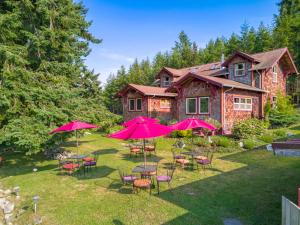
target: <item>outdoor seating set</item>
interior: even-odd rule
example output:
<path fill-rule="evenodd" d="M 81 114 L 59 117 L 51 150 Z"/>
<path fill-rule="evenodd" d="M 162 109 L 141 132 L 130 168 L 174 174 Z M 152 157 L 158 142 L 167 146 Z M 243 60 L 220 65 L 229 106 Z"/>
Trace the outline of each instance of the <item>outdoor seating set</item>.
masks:
<path fill-rule="evenodd" d="M 75 173 L 73 172 L 80 172 L 80 169 L 82 169 L 84 174 L 85 174 L 90 171 L 94 166 L 95 169 L 97 165 L 98 155 L 94 154 L 92 155 L 74 155 L 64 159 L 58 159 L 59 163 L 59 165 L 58 165 L 62 172 L 67 172 L 67 174 L 71 175 Z"/>
<path fill-rule="evenodd" d="M 152 153 L 156 154 L 156 142 L 149 142 L 145 143 L 145 148 L 143 144 L 138 142 L 137 143 L 133 143 L 129 144 L 130 154 L 130 158 L 133 155 L 137 156 L 142 155 L 145 153 L 149 153 L 150 157 L 152 154 Z"/>
<path fill-rule="evenodd" d="M 155 189 L 155 184 L 156 184 L 158 195 L 159 193 L 160 183 L 167 183 L 170 189 L 171 187 L 171 183 L 175 169 L 175 167 L 168 168 L 165 174 L 158 174 L 158 167 L 157 163 L 153 163 L 155 164 L 140 165 L 136 166 L 130 173 L 126 173 L 123 171 L 119 169 L 119 172 L 121 180 L 124 186 L 125 185 L 132 185 L 133 194 L 134 193 L 138 193 L 140 189 L 144 189 L 149 190 L 149 194 L 151 195 L 152 191 L 151 191 L 154 187 Z"/>
<path fill-rule="evenodd" d="M 173 159 L 173 164 L 178 165 L 180 165 L 182 169 L 188 167 L 193 170 L 194 168 L 195 162 L 198 170 L 201 165 L 202 168 L 204 172 L 207 167 L 212 167 L 212 163 L 214 152 L 214 145 L 211 149 L 207 148 L 198 148 L 192 147 L 192 150 L 187 151 L 183 151 L 185 148 L 185 144 L 181 144 L 184 142 L 180 141 L 174 145 L 172 149 Z M 178 151 L 179 149 L 179 153 L 177 153 Z"/>

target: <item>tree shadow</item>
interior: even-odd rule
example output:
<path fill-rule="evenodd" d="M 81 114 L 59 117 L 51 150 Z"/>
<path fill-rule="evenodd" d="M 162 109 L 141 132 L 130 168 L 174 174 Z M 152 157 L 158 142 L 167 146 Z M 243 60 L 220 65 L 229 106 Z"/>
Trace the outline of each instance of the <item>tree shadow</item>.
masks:
<path fill-rule="evenodd" d="M 157 197 L 176 205 L 188 211 L 187 213 L 163 224 L 202 224 L 206 225 L 213 224 L 223 224 L 222 218 L 238 218 L 246 224 L 266 225 L 269 224 L 280 224 L 281 218 L 281 195 L 285 195 L 290 199 L 296 201 L 297 197 L 297 189 L 300 185 L 299 177 L 300 169 L 299 159 L 287 159 L 270 156 L 271 153 L 264 152 L 269 156 L 261 158 L 262 154 L 256 154 L 255 151 L 241 152 L 222 157 L 221 160 L 234 162 L 242 165 L 237 169 L 233 170 L 182 185 L 172 189 L 172 192 L 168 190 L 161 192 Z M 282 162 L 278 167 L 278 162 Z"/>
<path fill-rule="evenodd" d="M 95 168 L 91 168 L 89 172 L 83 173 L 82 168 L 81 170 L 76 176 L 78 180 L 82 180 L 97 179 L 109 176 L 109 175 L 115 171 L 115 169 L 104 165 L 105 166 L 98 166 Z"/>
<path fill-rule="evenodd" d="M 124 223 L 117 219 L 115 219 L 112 221 L 114 225 L 126 225 Z"/>
<path fill-rule="evenodd" d="M 144 155 L 142 154 L 136 155 L 138 156 L 132 155 L 131 155 L 128 153 L 122 153 L 121 155 L 122 159 L 128 161 L 137 163 L 138 162 L 144 162 Z M 151 162 L 158 162 L 162 160 L 164 158 L 153 154 L 151 156 L 147 154 L 146 159 L 148 163 L 148 161 Z"/>
<path fill-rule="evenodd" d="M 100 155 L 109 154 L 115 154 L 120 151 L 115 148 L 110 148 L 108 149 L 100 149 L 92 152 L 92 154 Z"/>

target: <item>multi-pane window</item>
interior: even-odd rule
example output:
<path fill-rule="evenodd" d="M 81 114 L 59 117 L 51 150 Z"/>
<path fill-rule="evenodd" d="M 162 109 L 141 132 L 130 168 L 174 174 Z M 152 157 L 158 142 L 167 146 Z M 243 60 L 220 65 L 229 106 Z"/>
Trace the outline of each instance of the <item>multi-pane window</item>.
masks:
<path fill-rule="evenodd" d="M 235 68 L 234 67 L 235 72 L 235 76 L 244 76 L 245 74 L 245 63 L 238 63 L 234 64 Z"/>
<path fill-rule="evenodd" d="M 137 111 L 141 111 L 142 109 L 142 100 L 143 99 L 140 98 L 136 99 L 136 109 Z"/>
<path fill-rule="evenodd" d="M 273 74 L 272 78 L 273 82 L 277 82 L 277 68 L 278 67 L 274 66 L 272 68 L 272 74 Z"/>
<path fill-rule="evenodd" d="M 135 109 L 135 99 L 129 99 L 129 111 L 134 111 Z"/>
<path fill-rule="evenodd" d="M 164 76 L 163 82 L 163 86 L 170 86 L 170 79 L 167 75 L 165 78 Z"/>
<path fill-rule="evenodd" d="M 142 99 L 140 98 L 136 98 L 138 99 L 129 99 L 129 111 L 141 111 L 142 109 Z"/>
<path fill-rule="evenodd" d="M 250 98 L 243 98 L 235 97 L 234 100 L 234 109 L 236 110 L 240 110 L 251 111 L 252 109 L 252 99 Z"/>
<path fill-rule="evenodd" d="M 208 114 L 209 112 L 209 97 L 200 97 L 199 100 L 199 113 L 202 114 Z"/>
<path fill-rule="evenodd" d="M 186 114 L 196 114 L 197 112 L 197 98 L 187 98 L 186 101 Z"/>
<path fill-rule="evenodd" d="M 160 102 L 160 108 L 171 108 L 171 101 L 168 99 L 161 99 Z"/>

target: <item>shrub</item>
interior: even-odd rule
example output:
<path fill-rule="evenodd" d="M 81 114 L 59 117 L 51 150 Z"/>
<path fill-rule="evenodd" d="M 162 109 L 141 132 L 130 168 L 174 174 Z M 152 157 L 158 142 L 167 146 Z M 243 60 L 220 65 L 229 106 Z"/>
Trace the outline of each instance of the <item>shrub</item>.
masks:
<path fill-rule="evenodd" d="M 108 127 L 105 131 L 105 133 L 110 134 L 118 131 L 124 128 L 123 126 L 119 125 L 114 125 L 116 126 Z"/>
<path fill-rule="evenodd" d="M 218 131 L 222 126 L 220 122 L 212 118 L 208 117 L 209 118 L 205 119 L 206 122 L 213 125 L 217 128 Z"/>
<path fill-rule="evenodd" d="M 215 145 L 221 147 L 225 147 L 225 148 L 234 146 L 234 144 L 232 140 L 224 136 L 213 136 L 212 139 L 213 143 L 217 144 Z"/>
<path fill-rule="evenodd" d="M 179 138 L 192 137 L 192 130 L 180 130 L 176 131 L 173 131 L 170 135 L 170 137 L 175 138 Z"/>
<path fill-rule="evenodd" d="M 195 140 L 195 144 L 201 147 L 206 147 L 210 146 L 210 144 L 208 140 L 204 138 L 200 137 Z"/>
<path fill-rule="evenodd" d="M 266 143 L 272 143 L 274 139 L 274 137 L 270 134 L 264 134 L 260 136 L 259 139 L 260 140 Z"/>
<path fill-rule="evenodd" d="M 278 92 L 277 95 L 277 99 L 276 106 L 271 109 L 269 115 L 269 119 L 271 127 L 279 127 L 288 126 L 292 124 L 297 120 L 299 120 L 294 107 L 289 96 L 284 96 L 282 93 Z"/>
<path fill-rule="evenodd" d="M 233 127 L 232 133 L 235 138 L 242 139 L 247 139 L 256 135 L 261 135 L 265 132 L 266 128 L 266 127 L 263 121 L 253 118 L 254 119 L 250 119 L 243 121 L 235 123 Z"/>
<path fill-rule="evenodd" d="M 251 139 L 247 139 L 243 141 L 244 147 L 245 149 L 252 150 L 255 146 L 255 142 Z"/>
<path fill-rule="evenodd" d="M 286 135 L 287 135 L 285 130 L 275 130 L 274 132 L 273 130 L 273 134 L 277 137 L 281 137 L 279 138 L 286 137 Z"/>

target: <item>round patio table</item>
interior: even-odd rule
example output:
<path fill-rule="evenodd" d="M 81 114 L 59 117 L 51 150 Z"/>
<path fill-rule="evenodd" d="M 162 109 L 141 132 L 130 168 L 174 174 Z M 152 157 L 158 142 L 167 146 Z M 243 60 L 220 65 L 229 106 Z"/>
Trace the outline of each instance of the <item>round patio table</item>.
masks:
<path fill-rule="evenodd" d="M 135 167 L 132 171 L 134 173 L 138 173 L 151 172 L 155 172 L 157 170 L 157 166 L 155 165 L 139 165 Z"/>
<path fill-rule="evenodd" d="M 87 157 L 88 156 L 83 154 L 81 155 L 74 155 L 67 158 L 69 159 L 78 159 L 79 160 Z"/>

